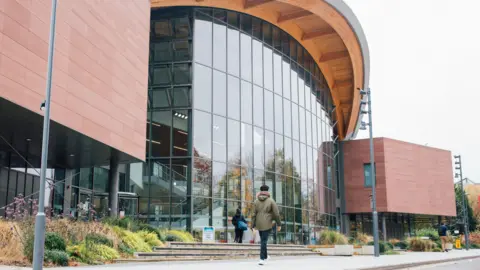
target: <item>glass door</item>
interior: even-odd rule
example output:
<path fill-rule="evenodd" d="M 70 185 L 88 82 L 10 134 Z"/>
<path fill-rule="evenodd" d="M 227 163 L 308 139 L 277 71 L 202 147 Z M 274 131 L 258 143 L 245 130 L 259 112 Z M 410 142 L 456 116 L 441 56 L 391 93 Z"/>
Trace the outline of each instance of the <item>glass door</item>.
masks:
<path fill-rule="evenodd" d="M 119 196 L 119 211 L 120 216 L 123 215 L 126 217 L 129 217 L 136 218 L 138 214 L 138 197 L 123 196 Z"/>
<path fill-rule="evenodd" d="M 109 216 L 109 201 L 108 194 L 96 194 L 95 193 L 92 207 L 95 211 L 92 216 L 96 220 L 100 220 L 104 218 Z"/>
<path fill-rule="evenodd" d="M 91 201 L 91 193 L 80 191 L 79 197 L 79 201 L 77 207 L 78 218 L 79 220 L 88 221 L 90 218 Z"/>

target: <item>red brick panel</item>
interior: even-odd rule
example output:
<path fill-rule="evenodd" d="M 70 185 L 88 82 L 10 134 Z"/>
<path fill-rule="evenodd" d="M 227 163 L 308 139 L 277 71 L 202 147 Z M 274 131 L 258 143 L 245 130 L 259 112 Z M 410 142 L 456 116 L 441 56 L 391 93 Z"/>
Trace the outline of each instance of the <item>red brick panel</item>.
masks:
<path fill-rule="evenodd" d="M 148 0 L 125 1 L 111 0 L 83 0 L 81 1 L 58 1 L 52 94 L 52 119 L 57 122 L 140 159 L 145 159 L 145 152 L 149 39 L 150 4 Z M 51 4 L 51 0 L 1 0 L 0 6 L 0 96 L 38 113 L 40 104 L 44 100 Z"/>
<path fill-rule="evenodd" d="M 451 154 L 449 151 L 383 138 L 376 138 L 374 142 L 377 173 L 377 206 L 379 212 L 391 212 L 436 215 L 456 216 Z M 357 140 L 344 143 L 344 175 L 346 198 L 346 212 L 351 213 L 371 212 L 368 197 L 371 193 L 371 189 L 364 186 L 363 164 L 370 162 L 369 147 L 369 140 Z"/>
<path fill-rule="evenodd" d="M 368 188 L 364 186 L 364 164 L 370 163 L 369 140 L 359 140 L 357 141 L 350 141 L 344 142 L 343 148 L 344 152 L 344 181 L 345 187 L 346 209 L 347 213 L 362 213 L 371 212 L 370 196 L 372 193 L 372 187 Z M 387 206 L 385 170 L 384 164 L 385 160 L 382 140 L 375 140 L 374 143 L 376 171 L 376 178 L 377 182 L 376 186 L 377 204 L 377 208 L 379 212 L 383 212 L 387 210 Z"/>
<path fill-rule="evenodd" d="M 455 197 L 453 179 L 452 156 L 450 151 L 443 150 L 399 141 L 388 139 L 384 139 L 385 154 L 387 177 L 387 186 L 388 208 L 389 212 L 398 212 L 422 214 L 450 216 L 456 216 Z"/>

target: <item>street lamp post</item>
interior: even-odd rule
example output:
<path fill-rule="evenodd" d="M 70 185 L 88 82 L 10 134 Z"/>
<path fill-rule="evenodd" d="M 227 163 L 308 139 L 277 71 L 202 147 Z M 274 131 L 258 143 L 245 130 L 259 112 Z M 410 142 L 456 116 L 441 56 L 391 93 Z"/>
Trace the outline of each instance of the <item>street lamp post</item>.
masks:
<path fill-rule="evenodd" d="M 50 121 L 50 100 L 51 94 L 52 72 L 54 47 L 55 33 L 56 11 L 57 0 L 52 0 L 50 27 L 49 45 L 47 69 L 46 98 L 43 104 L 45 104 L 44 109 L 44 116 L 41 161 L 40 184 L 38 208 L 38 212 L 36 216 L 35 224 L 33 264 L 33 270 L 41 270 L 43 267 L 45 232 L 46 223 L 45 206 L 46 171 L 48 160 L 49 127 Z"/>
<path fill-rule="evenodd" d="M 469 242 L 469 226 L 468 213 L 467 200 L 465 195 L 463 181 L 464 181 L 462 171 L 462 166 L 461 155 L 456 155 L 454 156 L 455 162 L 455 168 L 460 173 L 455 175 L 460 177 L 460 187 L 462 195 L 462 204 L 463 220 L 464 226 L 465 244 L 466 250 L 469 250 L 470 243 Z"/>
<path fill-rule="evenodd" d="M 363 105 L 368 105 L 368 111 L 362 111 L 362 114 L 368 114 L 369 119 L 369 123 L 361 122 L 360 129 L 365 130 L 368 125 L 369 127 L 370 154 L 370 164 L 372 183 L 372 200 L 371 204 L 372 210 L 373 235 L 374 239 L 374 256 L 378 258 L 380 254 L 379 247 L 378 220 L 378 216 L 376 204 L 376 182 L 374 152 L 373 132 L 372 125 L 372 120 L 371 97 L 371 92 L 369 88 L 366 90 L 359 90 L 362 97 L 365 95 L 367 96 L 367 102 L 363 101 L 360 103 Z"/>

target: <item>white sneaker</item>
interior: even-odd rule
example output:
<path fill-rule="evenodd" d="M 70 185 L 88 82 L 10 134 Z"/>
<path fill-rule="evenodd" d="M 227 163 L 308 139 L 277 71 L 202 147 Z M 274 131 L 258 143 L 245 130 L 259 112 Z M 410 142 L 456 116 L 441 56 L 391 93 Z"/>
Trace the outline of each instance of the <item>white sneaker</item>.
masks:
<path fill-rule="evenodd" d="M 265 265 L 266 264 L 265 260 L 260 260 L 258 264 L 261 265 Z"/>
<path fill-rule="evenodd" d="M 266 260 L 269 261 L 271 258 L 271 256 L 268 256 Z"/>

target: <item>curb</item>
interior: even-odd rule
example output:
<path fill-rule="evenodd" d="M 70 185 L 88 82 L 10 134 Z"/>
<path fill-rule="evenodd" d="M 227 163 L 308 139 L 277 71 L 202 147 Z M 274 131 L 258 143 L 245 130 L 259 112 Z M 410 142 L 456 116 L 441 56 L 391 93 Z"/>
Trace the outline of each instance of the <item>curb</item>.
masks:
<path fill-rule="evenodd" d="M 362 268 L 358 268 L 355 270 L 397 270 L 409 268 L 413 267 L 417 267 L 427 265 L 432 265 L 445 263 L 459 261 L 471 259 L 475 259 L 480 258 L 480 255 L 474 255 L 476 256 L 471 256 L 448 259 L 438 260 L 427 261 L 412 263 L 407 263 L 394 265 L 386 266 L 381 266 Z"/>

